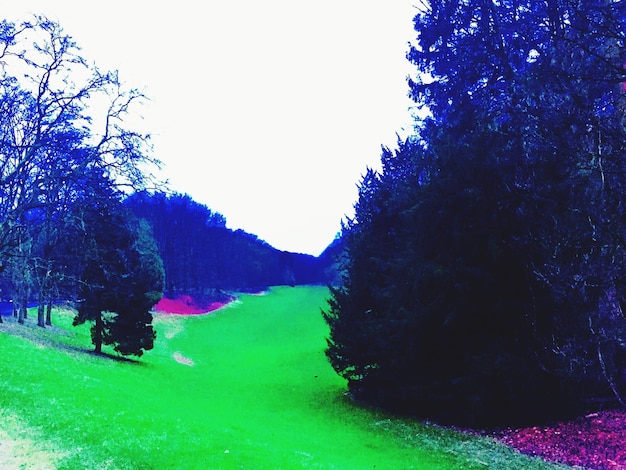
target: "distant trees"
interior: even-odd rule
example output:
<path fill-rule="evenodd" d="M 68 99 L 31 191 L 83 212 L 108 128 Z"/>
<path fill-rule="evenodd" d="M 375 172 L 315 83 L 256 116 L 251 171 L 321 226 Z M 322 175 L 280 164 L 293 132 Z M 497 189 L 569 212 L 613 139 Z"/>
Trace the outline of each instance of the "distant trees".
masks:
<path fill-rule="evenodd" d="M 140 192 L 136 192 L 125 199 L 125 204 L 137 217 L 145 219 L 151 225 L 159 251 L 163 259 L 166 276 L 165 290 L 169 295 L 188 294 L 209 298 L 219 297 L 221 292 L 229 290 L 260 290 L 272 285 L 325 283 L 324 266 L 313 256 L 279 251 L 253 235 L 240 230 L 233 231 L 227 228 L 224 216 L 193 200 L 188 195 Z"/>
<path fill-rule="evenodd" d="M 23 322 L 28 301 L 32 296 L 39 302 L 38 325 L 50 324 L 50 304 L 58 295 L 68 299 L 76 294 L 82 265 L 94 261 L 92 251 L 78 252 L 76 248 L 79 234 L 85 230 L 85 220 L 77 216 L 77 207 L 93 204 L 103 188 L 121 205 L 118 193 L 123 188 L 143 188 L 150 175 L 142 170 L 157 162 L 148 155 L 148 136 L 131 128 L 128 117 L 144 97 L 138 90 L 124 88 L 116 72 L 104 72 L 91 65 L 82 57 L 76 44 L 57 23 L 42 16 L 17 24 L 3 20 L 0 24 L 0 259 L 2 270 L 3 296 L 10 295 L 18 306 L 18 321 Z M 115 251 L 114 243 L 126 243 L 131 235 L 124 237 L 118 225 L 119 234 L 89 234 L 94 239 L 110 236 L 108 249 Z M 91 220 L 90 230 L 112 231 L 111 221 L 97 225 Z M 137 270 L 126 268 L 119 275 L 134 276 Z M 138 349 L 132 346 L 123 350 L 134 354 Z M 110 288 L 121 288 L 109 279 Z"/>
<path fill-rule="evenodd" d="M 624 314 L 626 262 L 624 258 L 626 146 L 624 80 L 626 7 L 620 2 L 472 2 L 431 1 L 415 18 L 418 41 L 408 54 L 421 75 L 410 83 L 411 96 L 432 114 L 419 125 L 417 135 L 382 156 L 382 173 L 369 171 L 362 180 L 354 217 L 345 228 L 346 259 L 344 286 L 334 289 L 325 316 L 331 330 L 327 354 L 335 369 L 346 378 L 355 398 L 446 422 L 478 425 L 544 419 L 590 408 L 600 399 L 621 402 L 626 386 L 626 321 Z"/>

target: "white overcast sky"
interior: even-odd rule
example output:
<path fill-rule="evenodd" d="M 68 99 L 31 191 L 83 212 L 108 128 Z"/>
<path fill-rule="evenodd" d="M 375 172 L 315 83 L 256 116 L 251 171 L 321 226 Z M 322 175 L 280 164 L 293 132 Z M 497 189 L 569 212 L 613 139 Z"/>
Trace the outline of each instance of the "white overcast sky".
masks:
<path fill-rule="evenodd" d="M 352 215 L 358 184 L 367 167 L 379 168 L 381 145 L 395 146 L 397 137 L 412 130 L 406 76 L 414 71 L 404 56 L 413 37 L 412 20 L 415 11 L 410 0 L 300 0 L 180 1 L 112 0 L 97 2 L 62 0 L 0 0 L 3 18 L 16 21 L 38 12 L 58 21 L 82 48 L 84 57 L 105 69 L 117 69 L 127 85 L 141 89 L 153 100 L 141 110 L 153 136 L 154 156 L 165 163 L 161 177 L 169 179 L 169 189 L 185 194 L 225 216 L 229 227 L 254 233 L 278 249 L 317 255 L 332 241 L 344 217 Z"/>

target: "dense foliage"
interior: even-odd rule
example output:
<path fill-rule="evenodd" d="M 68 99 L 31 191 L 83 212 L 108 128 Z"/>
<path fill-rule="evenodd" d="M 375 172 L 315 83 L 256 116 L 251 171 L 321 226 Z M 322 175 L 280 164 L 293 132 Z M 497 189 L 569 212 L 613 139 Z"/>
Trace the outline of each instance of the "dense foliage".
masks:
<path fill-rule="evenodd" d="M 253 235 L 241 230 L 234 231 L 226 227 L 226 219 L 222 215 L 195 201 L 187 195 L 158 193 L 137 192 L 127 198 L 124 203 L 136 216 L 146 220 L 152 228 L 159 251 L 164 263 L 166 278 L 166 291 L 168 295 L 193 294 L 202 297 L 213 297 L 226 290 L 258 290 L 273 285 L 291 285 L 325 283 L 328 275 L 325 271 L 329 263 L 323 263 L 314 256 L 280 251 Z"/>
<path fill-rule="evenodd" d="M 626 262 L 624 258 L 626 159 L 624 21 L 626 9 L 622 1 L 552 1 L 456 2 L 432 0 L 414 17 L 418 40 L 407 55 L 421 75 L 410 83 L 411 97 L 431 115 L 417 126 L 416 136 L 382 155 L 382 172 L 368 171 L 362 182 L 354 219 L 348 222 L 343 233 L 347 249 L 344 286 L 334 289 L 325 316 L 331 329 L 327 353 L 335 369 L 346 378 L 355 398 L 444 422 L 488 424 L 551 418 L 621 400 L 626 387 L 626 321 L 624 314 Z"/>

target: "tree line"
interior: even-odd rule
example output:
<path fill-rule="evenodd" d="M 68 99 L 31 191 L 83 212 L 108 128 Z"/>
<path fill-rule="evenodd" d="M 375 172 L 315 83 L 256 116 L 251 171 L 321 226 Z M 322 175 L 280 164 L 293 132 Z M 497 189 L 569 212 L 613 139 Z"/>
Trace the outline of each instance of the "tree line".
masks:
<path fill-rule="evenodd" d="M 329 258 L 278 250 L 256 236 L 241 230 L 232 230 L 226 227 L 226 218 L 186 195 L 144 191 L 135 193 L 126 198 L 125 204 L 137 217 L 147 221 L 151 228 L 160 254 L 163 260 L 166 275 L 165 291 L 168 296 L 174 296 L 181 293 L 194 295 L 207 300 L 217 299 L 229 291 L 249 291 L 262 290 L 273 285 L 326 284 L 333 273 Z"/>
<path fill-rule="evenodd" d="M 368 170 L 360 183 L 354 218 L 345 222 L 342 237 L 346 247 L 343 285 L 333 288 L 324 316 L 330 327 L 327 354 L 335 370 L 346 378 L 353 398 L 385 408 L 447 423 L 477 425 L 524 423 L 555 419 L 608 406 L 623 405 L 626 388 L 626 199 L 625 2 L 605 0 L 574 2 L 568 0 L 487 2 L 480 0 L 457 2 L 434 0 L 422 3 L 414 20 L 417 36 L 407 53 L 418 74 L 409 80 L 409 93 L 418 106 L 428 111 L 428 117 L 416 122 L 414 135 L 382 153 L 380 171 Z"/>

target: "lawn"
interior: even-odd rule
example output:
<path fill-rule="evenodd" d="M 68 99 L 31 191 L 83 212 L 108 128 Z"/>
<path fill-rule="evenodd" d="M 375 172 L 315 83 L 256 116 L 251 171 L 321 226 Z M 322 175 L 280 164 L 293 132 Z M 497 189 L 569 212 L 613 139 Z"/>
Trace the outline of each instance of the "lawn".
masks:
<path fill-rule="evenodd" d="M 58 310 L 54 316 L 56 328 L 43 330 L 31 325 L 17 326 L 11 319 L 0 327 L 0 468 L 56 468 L 79 469 L 435 469 L 526 469 L 555 468 L 540 460 L 528 458 L 492 440 L 466 435 L 356 406 L 345 394 L 346 384 L 333 372 L 324 355 L 326 326 L 319 312 L 328 293 L 323 287 L 275 287 L 265 295 L 241 295 L 238 301 L 208 315 L 188 316 L 159 314 L 154 320 L 158 335 L 155 348 L 135 362 L 90 354 L 89 327 L 71 327 L 72 311 Z"/>

